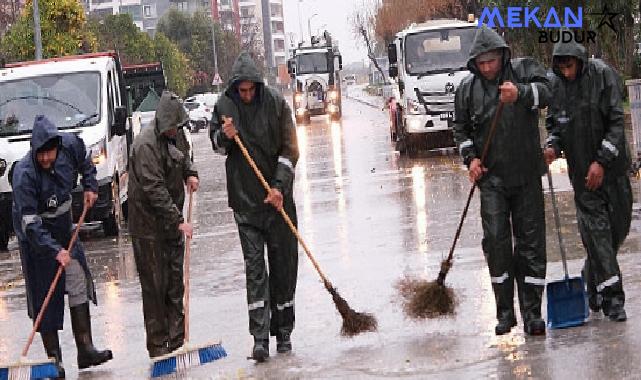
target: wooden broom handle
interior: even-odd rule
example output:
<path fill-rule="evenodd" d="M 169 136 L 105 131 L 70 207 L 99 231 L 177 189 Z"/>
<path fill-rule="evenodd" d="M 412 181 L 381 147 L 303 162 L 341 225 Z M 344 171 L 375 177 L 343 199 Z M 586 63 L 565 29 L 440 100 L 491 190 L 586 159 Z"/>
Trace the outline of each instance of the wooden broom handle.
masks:
<path fill-rule="evenodd" d="M 292 232 L 296 237 L 302 246 L 307 256 L 310 260 L 321 278 L 326 288 L 332 288 L 331 284 L 322 271 L 319 265 L 313 256 L 310 250 L 289 217 L 284 208 L 280 208 L 279 211 Z M 241 151 L 263 186 L 269 195 L 271 188 L 267 182 L 244 145 L 237 134 L 234 139 Z"/>
<path fill-rule="evenodd" d="M 33 340 L 42 320 L 45 311 L 49 303 L 55 289 L 64 269 L 63 265 L 59 265 L 56 273 L 41 307 L 33 326 L 32 330 L 24 347 L 21 356 L 26 357 L 31 344 L 32 344 Z M 86 204 L 82 212 L 70 241 L 67 251 L 71 254 L 74 245 L 79 233 L 79 231 L 83 223 L 88 209 Z"/>
<path fill-rule="evenodd" d="M 186 237 L 185 246 L 184 269 L 184 296 L 183 300 L 184 306 L 184 335 L 185 333 L 184 342 L 186 346 L 189 341 L 189 310 L 190 305 L 189 301 L 190 297 L 190 245 L 192 238 L 190 237 Z M 187 219 L 187 223 L 191 223 L 192 216 L 193 194 L 193 190 L 189 189 L 189 198 Z"/>

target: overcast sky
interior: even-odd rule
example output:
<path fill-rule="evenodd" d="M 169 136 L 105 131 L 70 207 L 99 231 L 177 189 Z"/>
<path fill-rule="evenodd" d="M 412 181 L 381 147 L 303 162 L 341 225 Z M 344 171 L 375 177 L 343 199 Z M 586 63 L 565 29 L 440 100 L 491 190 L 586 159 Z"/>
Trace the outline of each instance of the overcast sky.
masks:
<path fill-rule="evenodd" d="M 366 59 L 366 49 L 362 43 L 355 41 L 349 19 L 352 15 L 357 5 L 363 4 L 363 0 L 287 0 L 283 0 L 285 30 L 288 44 L 289 42 L 289 33 L 294 33 L 296 41 L 300 40 L 300 32 L 299 21 L 300 19 L 306 42 L 309 40 L 308 31 L 308 20 L 312 15 L 317 14 L 311 18 L 311 26 L 312 34 L 316 35 L 318 30 L 322 31 L 321 27 L 326 24 L 325 28 L 331 33 L 333 37 L 339 41 L 339 48 L 343 58 L 343 64 Z M 300 1 L 300 12 L 301 16 L 299 20 L 298 5 Z"/>

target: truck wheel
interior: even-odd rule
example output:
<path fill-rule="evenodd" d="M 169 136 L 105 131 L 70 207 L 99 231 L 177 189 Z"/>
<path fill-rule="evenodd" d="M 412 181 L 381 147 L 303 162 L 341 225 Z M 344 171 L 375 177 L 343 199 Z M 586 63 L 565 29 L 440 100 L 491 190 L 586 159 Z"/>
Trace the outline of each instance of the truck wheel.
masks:
<path fill-rule="evenodd" d="M 340 109 L 339 110 L 339 111 L 331 116 L 331 120 L 334 121 L 340 121 L 342 117 L 342 113 Z"/>
<path fill-rule="evenodd" d="M 104 234 L 107 236 L 117 236 L 119 232 L 120 227 L 120 223 L 122 216 L 122 208 L 120 204 L 119 195 L 119 185 L 117 181 L 113 181 L 112 184 L 112 200 L 114 204 L 112 213 L 102 222 Z"/>
<path fill-rule="evenodd" d="M 407 149 L 407 144 L 406 139 L 404 135 L 399 135 L 398 139 L 395 142 L 395 149 L 401 154 L 405 153 Z"/>

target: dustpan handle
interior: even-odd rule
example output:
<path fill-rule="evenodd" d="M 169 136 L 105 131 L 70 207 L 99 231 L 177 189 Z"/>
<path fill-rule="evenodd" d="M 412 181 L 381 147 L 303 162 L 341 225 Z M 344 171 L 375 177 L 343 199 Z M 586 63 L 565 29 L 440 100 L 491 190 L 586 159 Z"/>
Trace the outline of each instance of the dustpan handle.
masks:
<path fill-rule="evenodd" d="M 548 184 L 550 190 L 553 208 L 554 219 L 559 242 L 559 246 L 562 259 L 563 266 L 566 280 L 569 279 L 568 268 L 567 270 L 566 254 L 562 236 L 560 228 L 560 217 L 553 187 L 552 176 L 548 167 L 547 174 Z"/>

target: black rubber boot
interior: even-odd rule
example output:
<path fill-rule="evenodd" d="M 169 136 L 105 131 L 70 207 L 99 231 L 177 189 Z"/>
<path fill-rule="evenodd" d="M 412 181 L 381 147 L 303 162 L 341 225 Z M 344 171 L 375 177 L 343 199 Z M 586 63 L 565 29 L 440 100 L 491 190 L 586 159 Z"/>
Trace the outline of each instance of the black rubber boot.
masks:
<path fill-rule="evenodd" d="M 608 316 L 610 320 L 618 322 L 623 322 L 627 320 L 627 315 L 623 306 L 619 305 L 618 305 L 611 307 L 608 311 Z"/>
<path fill-rule="evenodd" d="M 545 335 L 546 329 L 544 320 L 540 318 L 534 318 L 524 323 L 524 330 L 526 334 L 534 336 Z"/>
<path fill-rule="evenodd" d="M 78 354 L 77 358 L 79 368 L 82 369 L 101 364 L 113 358 L 112 352 L 109 350 L 99 351 L 94 347 L 92 339 L 91 325 L 88 302 L 70 308 L 70 312 L 73 332 L 76 343 Z"/>
<path fill-rule="evenodd" d="M 59 343 L 58 331 L 53 332 L 40 332 L 41 336 L 45 350 L 46 354 L 49 358 L 53 358 L 58 371 L 58 377 L 55 379 L 65 379 L 65 372 L 62 361 L 62 352 Z"/>
<path fill-rule="evenodd" d="M 259 339 L 255 338 L 254 346 L 252 352 L 252 359 L 257 361 L 259 363 L 263 363 L 269 356 L 269 339 Z"/>
<path fill-rule="evenodd" d="M 512 327 L 516 326 L 517 322 L 515 318 L 513 317 L 509 317 L 507 318 L 498 320 L 498 322 L 495 328 L 495 334 L 498 335 L 503 335 L 508 333 L 511 331 Z"/>
<path fill-rule="evenodd" d="M 280 353 L 287 353 L 291 351 L 292 350 L 292 346 L 290 333 L 285 333 L 281 334 L 277 334 L 277 352 Z"/>

